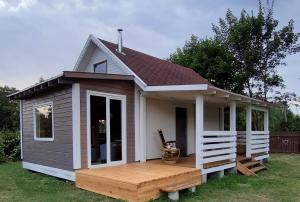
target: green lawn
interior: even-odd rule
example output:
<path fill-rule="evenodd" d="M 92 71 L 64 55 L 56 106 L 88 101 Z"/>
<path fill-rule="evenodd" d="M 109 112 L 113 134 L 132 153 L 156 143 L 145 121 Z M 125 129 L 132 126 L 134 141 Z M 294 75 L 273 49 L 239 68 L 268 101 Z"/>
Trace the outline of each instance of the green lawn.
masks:
<path fill-rule="evenodd" d="M 228 201 L 232 202 L 237 201 L 300 201 L 300 155 L 294 155 L 272 154 L 270 162 L 266 164 L 269 170 L 259 173 L 259 177 L 247 177 L 239 175 L 228 175 L 219 180 L 210 181 L 206 184 L 199 186 L 196 193 L 184 192 L 180 194 L 180 201 Z M 81 190 L 75 188 L 73 184 L 51 177 L 23 170 L 19 162 L 0 164 L 0 201 L 86 201 L 116 201 L 116 200 Z M 167 196 L 155 201 L 167 201 Z"/>

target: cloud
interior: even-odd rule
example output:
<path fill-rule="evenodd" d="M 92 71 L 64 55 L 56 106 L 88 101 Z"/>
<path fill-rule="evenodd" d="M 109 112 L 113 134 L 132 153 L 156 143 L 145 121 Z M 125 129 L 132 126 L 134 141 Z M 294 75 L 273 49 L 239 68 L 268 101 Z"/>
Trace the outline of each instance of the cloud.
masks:
<path fill-rule="evenodd" d="M 136 0 L 126 1 L 118 0 L 114 1 L 82 0 L 53 0 L 49 1 L 27 0 L 0 0 L 0 85 L 10 85 L 21 89 L 36 82 L 40 76 L 47 78 L 63 71 L 72 69 L 89 34 L 92 33 L 104 39 L 115 42 L 117 38 L 116 28 L 124 28 L 124 44 L 128 47 L 142 51 L 158 57 L 165 58 L 178 47 L 182 45 L 193 33 L 202 38 L 213 36 L 211 25 L 218 22 L 219 17 L 224 17 L 228 7 L 238 16 L 243 7 L 249 12 L 256 10 L 258 3 L 252 0 L 239 1 L 235 0 L 220 0 L 208 1 L 188 0 L 184 1 L 174 0 L 150 0 L 142 1 Z M 279 19 L 281 24 L 286 24 L 290 18 L 295 18 L 295 31 L 300 31 L 300 17 L 299 13 L 300 1 L 293 0 L 275 1 L 275 17 Z M 280 68 L 280 72 L 286 81 L 287 88 L 300 94 L 300 89 L 294 86 L 299 82 L 300 72 L 298 67 L 299 61 L 297 56 L 287 57 L 287 67 Z"/>
<path fill-rule="evenodd" d="M 10 12 L 17 12 L 21 10 L 22 9 L 26 9 L 30 7 L 36 3 L 38 1 L 34 0 L 0 0 L 0 9 L 6 10 Z"/>

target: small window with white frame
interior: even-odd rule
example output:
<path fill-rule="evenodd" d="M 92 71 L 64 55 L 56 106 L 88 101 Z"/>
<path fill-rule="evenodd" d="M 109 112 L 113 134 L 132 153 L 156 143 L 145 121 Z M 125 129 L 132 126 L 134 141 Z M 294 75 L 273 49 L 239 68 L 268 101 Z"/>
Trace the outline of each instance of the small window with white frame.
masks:
<path fill-rule="evenodd" d="M 40 141 L 52 141 L 54 140 L 54 136 L 53 117 L 53 102 L 48 102 L 46 103 L 39 104 L 33 106 L 34 126 L 34 139 Z"/>
<path fill-rule="evenodd" d="M 95 64 L 94 65 L 94 72 L 97 73 L 107 73 L 107 62 L 106 60 Z"/>

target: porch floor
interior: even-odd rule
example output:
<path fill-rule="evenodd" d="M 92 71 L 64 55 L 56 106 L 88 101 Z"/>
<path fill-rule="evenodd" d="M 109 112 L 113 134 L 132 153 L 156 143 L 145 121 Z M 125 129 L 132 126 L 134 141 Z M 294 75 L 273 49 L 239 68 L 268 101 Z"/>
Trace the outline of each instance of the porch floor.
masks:
<path fill-rule="evenodd" d="M 147 201 L 151 199 L 159 198 L 161 193 L 159 189 L 166 187 L 184 184 L 201 185 L 201 173 L 199 169 L 183 166 L 178 166 L 181 164 L 168 165 L 158 160 L 154 160 L 143 163 L 133 163 L 117 166 L 103 168 L 87 169 L 76 171 L 76 186 L 80 188 L 119 199 L 130 201 Z"/>
<path fill-rule="evenodd" d="M 177 166 L 184 167 L 195 168 L 195 156 L 196 155 L 192 154 L 186 157 L 181 157 L 179 160 L 176 164 L 171 164 L 171 166 Z M 205 169 L 214 167 L 219 166 L 221 166 L 232 162 L 229 160 L 220 160 L 222 161 L 218 161 L 204 164 L 203 167 Z M 154 159 L 156 160 L 151 160 L 147 161 L 147 163 L 156 164 L 165 164 L 162 159 Z"/>

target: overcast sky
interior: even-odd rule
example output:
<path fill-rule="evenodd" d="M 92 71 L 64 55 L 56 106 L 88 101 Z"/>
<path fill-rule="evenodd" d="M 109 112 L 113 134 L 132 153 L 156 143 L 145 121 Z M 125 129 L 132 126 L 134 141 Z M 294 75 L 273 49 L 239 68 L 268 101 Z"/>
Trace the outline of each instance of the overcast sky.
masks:
<path fill-rule="evenodd" d="M 202 38 L 213 36 L 211 28 L 212 23 L 217 23 L 219 17 L 224 17 L 226 11 L 229 7 L 237 16 L 244 7 L 248 12 L 257 11 L 258 3 L 254 0 L 209 0 L 205 1 L 193 0 L 187 0 L 177 1 L 173 0 L 125 1 L 97 0 L 93 1 L 83 0 L 53 0 L 49 1 L 27 0 L 0 0 L 0 85 L 8 85 L 21 89 L 36 82 L 42 76 L 46 78 L 60 73 L 64 70 L 72 70 L 82 48 L 89 34 L 93 34 L 99 37 L 113 42 L 117 40 L 117 28 L 124 28 L 124 44 L 128 47 L 162 58 L 168 57 L 177 47 L 181 47 L 192 33 Z M 281 25 L 286 24 L 291 18 L 295 20 L 295 31 L 300 32 L 300 1 L 295 0 L 275 1 L 275 17 L 280 20 Z M 300 70 L 299 66 L 300 60 L 299 54 L 286 58 L 287 67 L 280 68 L 280 74 L 284 77 L 288 91 L 296 91 L 300 96 Z"/>

